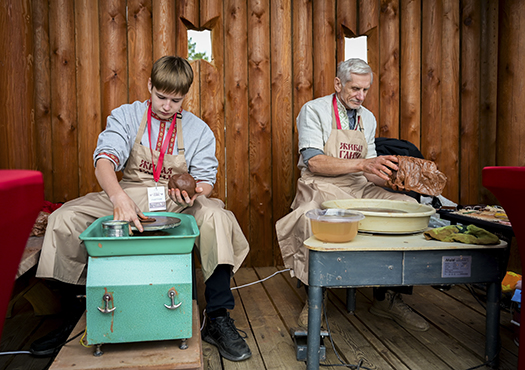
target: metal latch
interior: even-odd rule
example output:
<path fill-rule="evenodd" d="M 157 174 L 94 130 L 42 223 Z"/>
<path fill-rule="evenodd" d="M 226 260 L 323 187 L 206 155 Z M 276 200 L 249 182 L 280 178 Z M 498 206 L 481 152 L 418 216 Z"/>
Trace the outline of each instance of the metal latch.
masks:
<path fill-rule="evenodd" d="M 105 302 L 105 308 L 97 307 L 100 312 L 105 314 L 113 312 L 116 308 L 116 307 L 109 309 L 109 302 L 110 300 L 111 302 L 112 298 L 109 294 L 105 294 L 103 295 L 103 299 Z"/>
<path fill-rule="evenodd" d="M 182 301 L 177 304 L 176 305 L 174 301 L 176 294 L 176 292 L 172 289 L 170 289 L 168 293 L 169 298 L 170 296 L 171 301 L 171 305 L 166 305 L 165 303 L 165 307 L 171 310 L 172 310 L 176 309 L 182 305 Z"/>

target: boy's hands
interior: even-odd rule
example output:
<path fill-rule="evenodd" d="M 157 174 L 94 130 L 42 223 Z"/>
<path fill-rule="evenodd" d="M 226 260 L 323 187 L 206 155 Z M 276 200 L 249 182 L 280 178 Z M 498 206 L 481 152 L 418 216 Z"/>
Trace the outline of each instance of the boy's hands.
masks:
<path fill-rule="evenodd" d="M 144 219 L 147 218 L 141 211 L 131 198 L 123 191 L 109 198 L 113 204 L 114 208 L 113 214 L 115 220 L 130 221 L 130 234 L 131 232 L 131 223 L 133 223 L 137 229 L 141 232 L 143 232 L 143 227 L 139 219 L 139 217 Z"/>
<path fill-rule="evenodd" d="M 198 185 L 195 190 L 196 192 L 193 197 L 189 197 L 186 191 L 181 191 L 178 189 L 173 188 L 168 190 L 168 194 L 171 199 L 179 206 L 184 207 L 184 208 L 193 206 L 195 199 L 200 195 L 204 194 L 204 189 Z"/>

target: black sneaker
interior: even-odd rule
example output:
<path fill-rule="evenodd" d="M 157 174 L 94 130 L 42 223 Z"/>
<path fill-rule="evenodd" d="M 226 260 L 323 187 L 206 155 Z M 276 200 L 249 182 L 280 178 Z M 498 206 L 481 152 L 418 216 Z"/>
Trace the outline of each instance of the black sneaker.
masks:
<path fill-rule="evenodd" d="M 240 361 L 245 360 L 251 357 L 251 352 L 245 340 L 240 336 L 232 318 L 231 319 L 228 312 L 227 315 L 213 319 L 207 318 L 207 322 L 202 332 L 202 339 L 205 341 L 218 347 L 220 354 L 225 358 L 231 361 Z"/>

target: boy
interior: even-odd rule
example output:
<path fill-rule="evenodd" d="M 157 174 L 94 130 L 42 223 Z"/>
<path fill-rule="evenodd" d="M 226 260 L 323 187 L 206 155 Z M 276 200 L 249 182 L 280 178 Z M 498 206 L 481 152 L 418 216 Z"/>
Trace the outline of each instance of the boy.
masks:
<path fill-rule="evenodd" d="M 234 299 L 230 289 L 230 277 L 241 265 L 249 250 L 248 243 L 233 214 L 225 209 L 222 201 L 209 198 L 215 182 L 218 162 L 215 156 L 215 139 L 212 131 L 202 120 L 181 108 L 184 99 L 193 81 L 193 72 L 188 62 L 181 57 L 165 56 L 154 63 L 148 85 L 151 96 L 150 100 L 124 105 L 114 110 L 108 118 L 106 128 L 99 136 L 97 147 L 94 153 L 95 174 L 103 192 L 93 193 L 66 203 L 50 215 L 36 277 L 52 278 L 68 284 L 85 284 L 87 254 L 78 237 L 96 218 L 112 214 L 115 220 L 126 220 L 135 225 L 139 231 L 144 231 L 139 219 L 145 219 L 142 211 L 166 210 L 170 212 L 183 212 L 194 216 L 200 229 L 200 236 L 196 242 L 200 255 L 206 286 L 207 316 L 206 325 L 202 333 L 203 340 L 217 346 L 222 356 L 233 361 L 245 360 L 251 356 L 250 349 L 238 332 L 227 310 L 234 307 Z M 169 176 L 188 172 L 197 180 L 196 194 L 190 198 L 187 193 L 174 189 L 166 190 Z M 45 354 L 54 350 L 47 339 L 33 344 L 33 351 Z M 119 183 L 115 172 L 121 170 L 124 176 Z M 61 338 L 56 338 L 54 345 L 61 345 Z M 152 190 L 162 194 L 159 200 Z"/>

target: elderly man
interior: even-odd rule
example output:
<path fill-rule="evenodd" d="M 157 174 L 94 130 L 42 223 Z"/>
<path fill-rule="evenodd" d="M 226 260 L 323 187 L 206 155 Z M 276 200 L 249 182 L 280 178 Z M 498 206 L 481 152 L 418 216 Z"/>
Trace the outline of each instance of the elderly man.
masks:
<path fill-rule="evenodd" d="M 311 234 L 310 224 L 304 213 L 311 209 L 319 208 L 324 201 L 336 199 L 361 198 L 414 201 L 412 197 L 383 189 L 393 170 L 398 170 L 396 156 L 377 156 L 375 146 L 376 119 L 373 114 L 362 105 L 372 84 L 373 76 L 370 66 L 362 60 L 355 58 L 339 63 L 334 83 L 335 93 L 310 101 L 303 106 L 297 118 L 300 157 L 298 166 L 301 170 L 301 177 L 298 181 L 296 196 L 291 206 L 293 211 L 281 219 L 276 224 L 277 237 L 286 267 L 307 286 L 308 280 L 308 252 L 303 243 Z M 393 319 L 401 325 L 414 330 L 425 331 L 429 326 L 425 320 L 410 309 L 402 300 L 400 294 L 402 288 L 391 288 L 374 290 L 374 301 L 370 311 L 376 315 Z M 306 304 L 298 320 L 299 325 L 307 327 L 308 304 Z"/>

